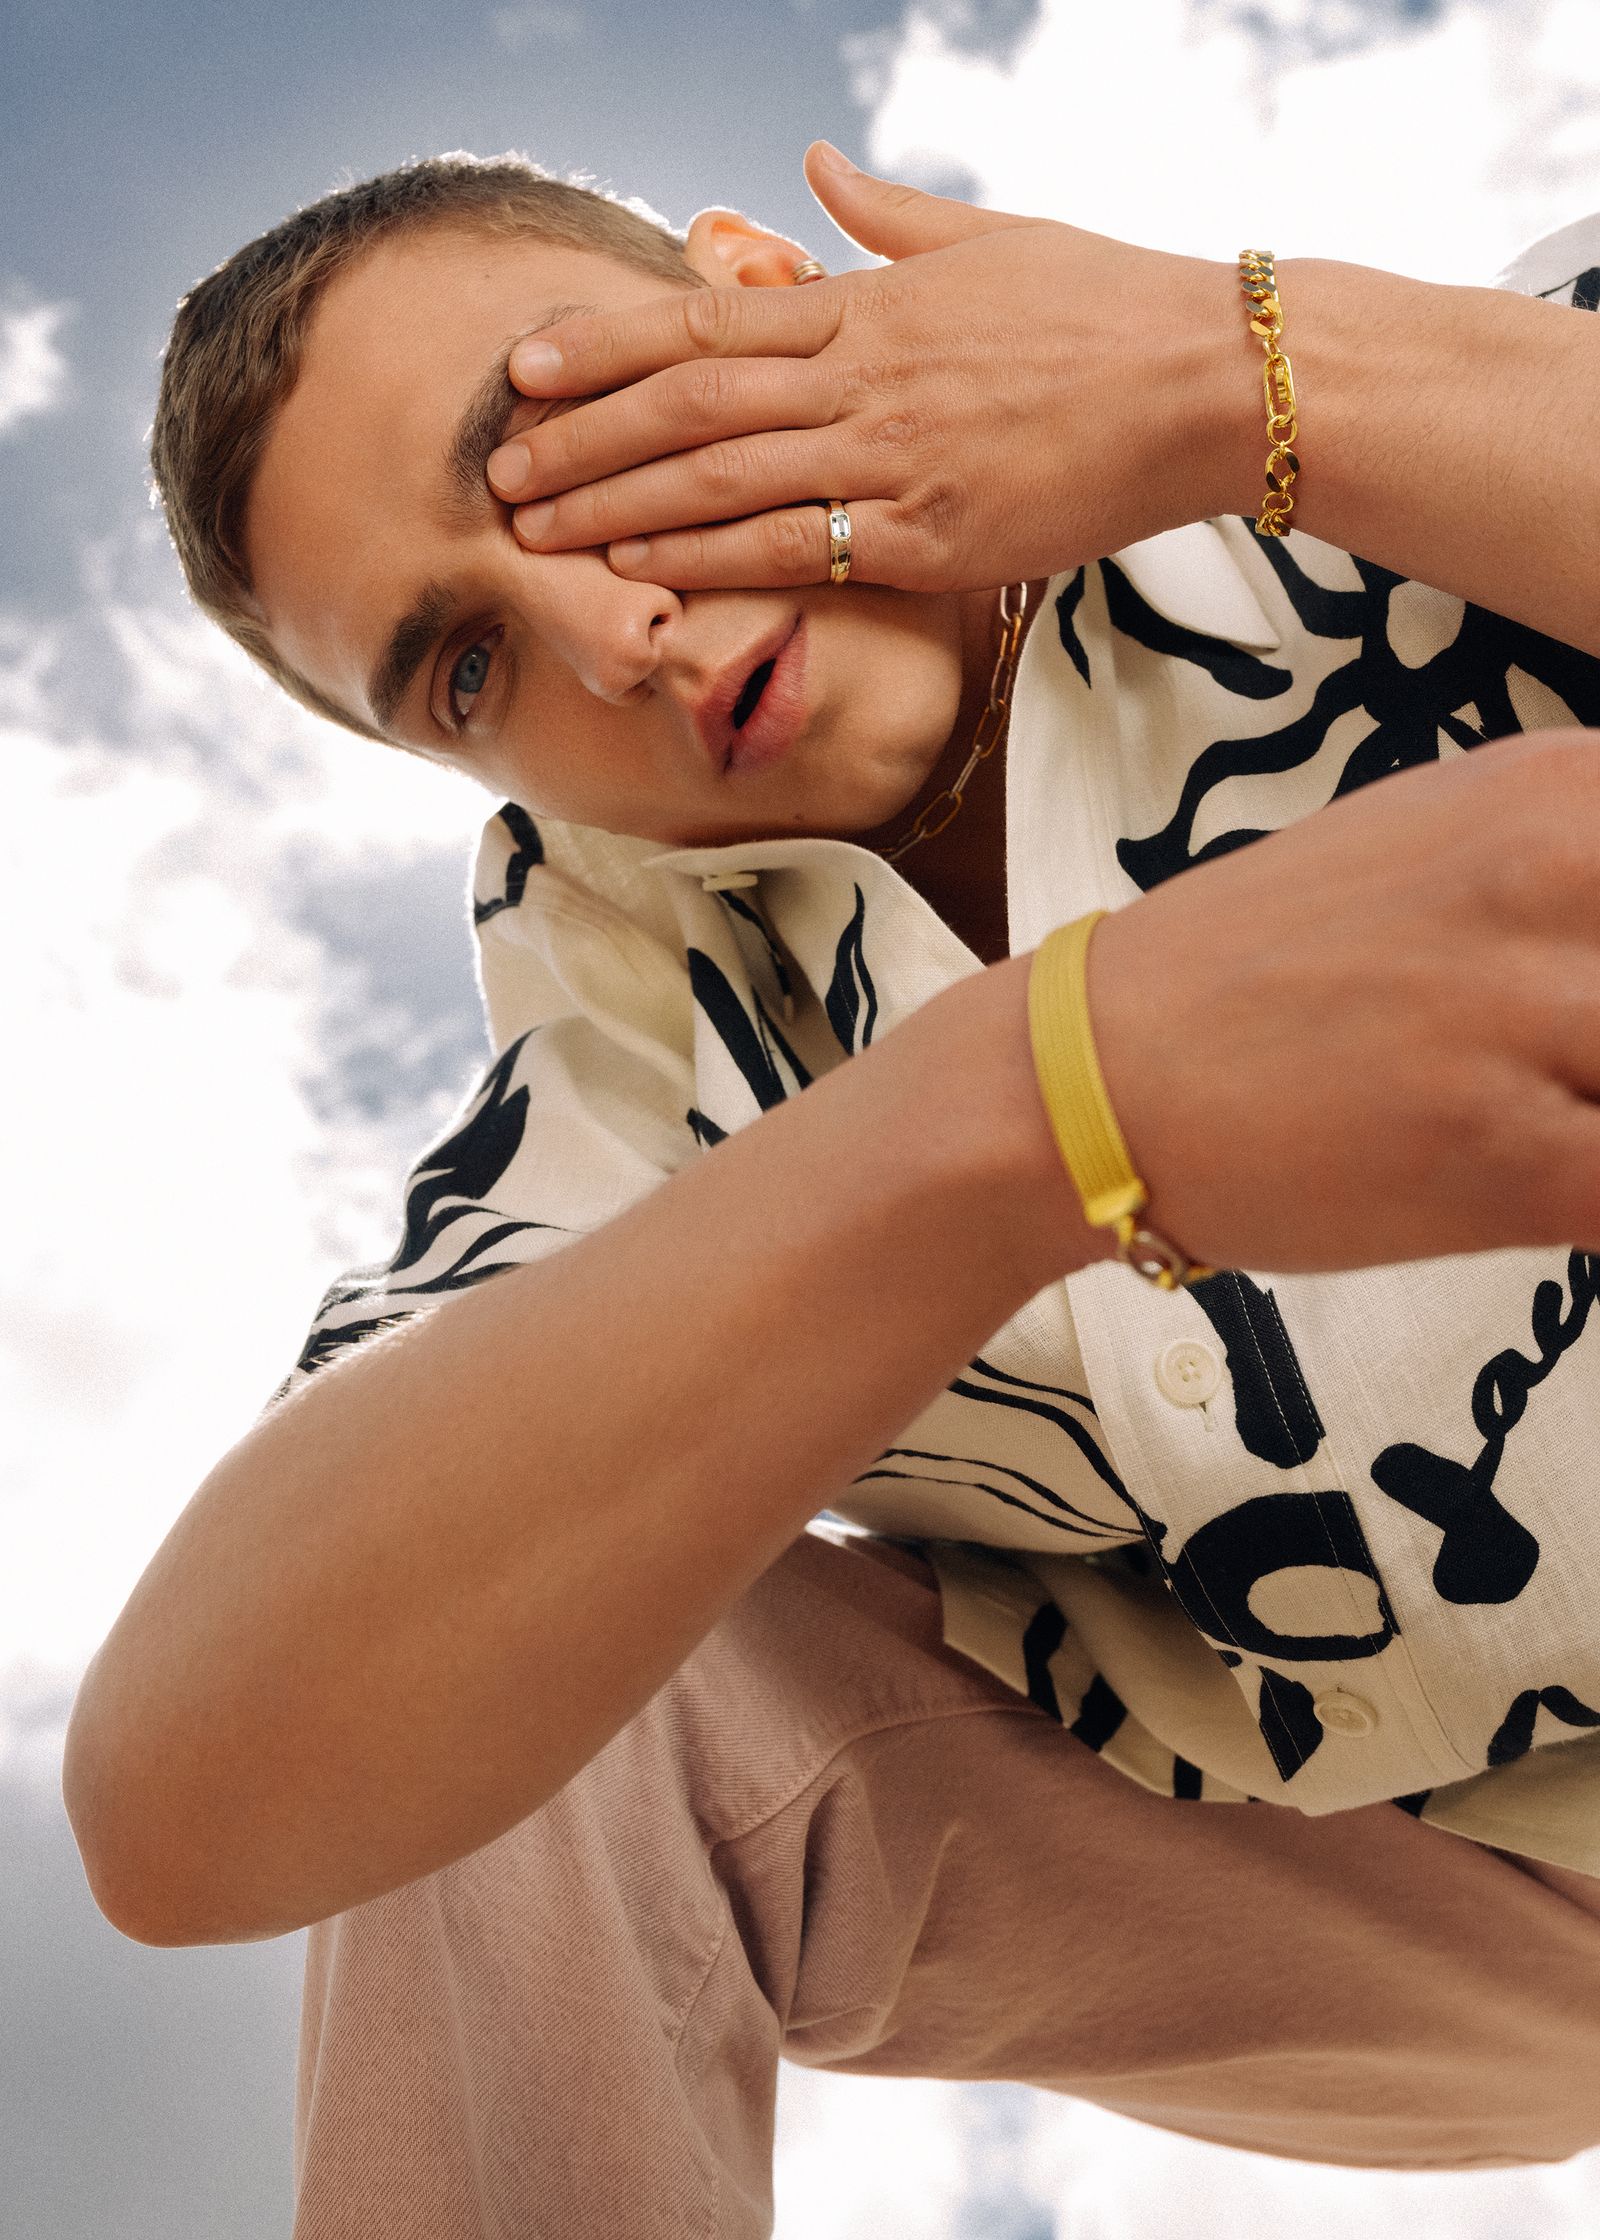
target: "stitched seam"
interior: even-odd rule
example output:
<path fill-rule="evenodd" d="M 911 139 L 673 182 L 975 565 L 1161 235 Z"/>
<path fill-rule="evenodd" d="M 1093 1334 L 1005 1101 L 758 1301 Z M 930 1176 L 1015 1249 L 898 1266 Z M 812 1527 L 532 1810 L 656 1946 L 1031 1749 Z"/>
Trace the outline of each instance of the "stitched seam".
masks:
<path fill-rule="evenodd" d="M 1347 1616 L 1354 1628 L 1361 1627 L 1361 1614 L 1330 1531 L 1319 1510 L 1315 1512 L 1319 1528 L 1346 1603 Z M 1286 1438 L 1292 1435 L 1261 1346 L 1246 1309 L 1245 1324 Z M 1372 1563 L 1374 1581 L 1384 1599 L 1388 1600 L 1386 1586 L 1346 1489 L 1335 1488 L 1341 1494 L 1359 1545 Z M 1297 1356 L 1289 1333 L 1274 1299 L 1267 1295 L 1298 1382 L 1310 1408 L 1320 1424 L 1320 1413 L 1315 1410 L 1300 1374 Z M 1309 1462 L 1295 1465 L 1293 1476 L 1298 1479 L 1301 1492 L 1314 1491 L 1307 1482 L 1310 1467 Z M 1394 1638 L 1400 1638 L 1397 1624 Z"/>
<path fill-rule="evenodd" d="M 1232 1279 L 1239 1293 L 1239 1301 L 1245 1330 L 1261 1370 L 1267 1393 L 1285 1435 L 1286 1442 L 1292 1447 L 1293 1443 L 1291 1428 L 1277 1392 L 1274 1379 L 1249 1311 L 1238 1276 L 1234 1274 Z M 1285 1342 L 1292 1359 L 1294 1350 L 1279 1316 L 1279 1326 L 1284 1329 Z M 1296 1464 L 1294 1468 L 1299 1469 L 1304 1465 Z M 1263 1291 L 1264 1298 L 1270 1296 Z"/>
<path fill-rule="evenodd" d="M 724 1893 L 722 1900 L 722 1919 L 699 1978 L 685 2005 L 671 2038 L 674 2072 L 688 2097 L 688 2088 L 682 2074 L 682 2057 L 690 2023 L 727 1941 L 731 1924 L 731 1911 Z M 709 2162 L 709 2185 L 704 2240 L 714 2240 L 720 2220 L 723 2175 L 720 2163 L 712 2156 Z M 703 2153 L 707 2151 L 704 2132 L 696 2126 Z"/>

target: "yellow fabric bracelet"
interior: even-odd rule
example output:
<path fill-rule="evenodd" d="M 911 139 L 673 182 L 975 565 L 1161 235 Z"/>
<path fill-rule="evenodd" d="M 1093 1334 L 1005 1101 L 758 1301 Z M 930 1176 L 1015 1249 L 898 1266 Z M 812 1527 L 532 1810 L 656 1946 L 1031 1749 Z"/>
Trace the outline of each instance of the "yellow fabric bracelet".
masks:
<path fill-rule="evenodd" d="M 1217 1271 L 1191 1261 L 1169 1240 L 1136 1221 L 1148 1202 L 1147 1190 L 1136 1174 L 1112 1108 L 1094 1046 L 1087 1001 L 1086 970 L 1089 940 L 1104 911 L 1100 909 L 1051 932 L 1034 952 L 1028 986 L 1030 1040 L 1039 1087 L 1059 1149 L 1080 1196 L 1087 1222 L 1116 1231 L 1118 1258 L 1160 1288 L 1171 1289 L 1203 1280 Z"/>

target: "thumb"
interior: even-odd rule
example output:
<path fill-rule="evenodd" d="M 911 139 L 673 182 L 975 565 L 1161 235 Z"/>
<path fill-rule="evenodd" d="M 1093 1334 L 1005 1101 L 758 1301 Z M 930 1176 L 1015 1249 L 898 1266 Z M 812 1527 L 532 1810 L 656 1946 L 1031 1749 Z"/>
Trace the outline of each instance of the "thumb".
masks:
<path fill-rule="evenodd" d="M 871 253 L 894 259 L 941 248 L 960 240 L 1028 221 L 882 179 L 858 168 L 827 141 L 818 140 L 807 149 L 804 166 L 806 179 L 822 208 L 846 236 Z"/>

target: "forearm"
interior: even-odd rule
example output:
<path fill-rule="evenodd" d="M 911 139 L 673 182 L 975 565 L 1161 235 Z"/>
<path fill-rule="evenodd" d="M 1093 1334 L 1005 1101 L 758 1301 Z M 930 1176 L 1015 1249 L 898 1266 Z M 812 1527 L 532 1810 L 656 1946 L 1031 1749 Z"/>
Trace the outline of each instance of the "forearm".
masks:
<path fill-rule="evenodd" d="M 1494 288 L 1441 285 L 1328 259 L 1290 259 L 1277 263 L 1285 350 L 1292 364 L 1300 423 L 1291 528 L 1529 625 L 1586 652 L 1600 656 L 1600 322 L 1595 315 Z M 1223 267 L 1218 293 L 1237 341 L 1219 354 L 1212 400 L 1228 492 L 1216 509 L 1255 513 L 1265 489 L 1266 417 L 1260 343 L 1249 333 L 1236 277 Z"/>
<path fill-rule="evenodd" d="M 1105 1248 L 1084 1226 L 1031 1081 L 1022 959 L 958 984 L 875 1047 L 717 1149 L 603 1230 L 544 1263 L 511 1272 L 354 1352 L 261 1421 L 205 1482 L 153 1560 L 85 1679 L 67 1739 L 66 1800 L 102 1904 L 130 1933 L 154 1942 L 213 1941 L 287 1931 L 414 1879 L 490 1841 L 546 1799 L 647 1700 L 727 1607 L 1037 1289 Z"/>

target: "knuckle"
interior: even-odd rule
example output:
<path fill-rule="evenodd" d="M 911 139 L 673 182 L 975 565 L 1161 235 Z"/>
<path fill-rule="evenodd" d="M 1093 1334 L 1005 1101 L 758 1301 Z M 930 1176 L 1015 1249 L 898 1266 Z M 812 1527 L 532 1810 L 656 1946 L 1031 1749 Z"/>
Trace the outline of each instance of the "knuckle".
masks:
<path fill-rule="evenodd" d="M 816 525 L 816 509 L 792 508 L 765 515 L 762 532 L 765 558 L 770 565 L 786 574 L 806 574 L 815 572 L 821 560 L 821 546 Z"/>
<path fill-rule="evenodd" d="M 675 533 L 671 541 L 671 550 L 656 562 L 664 572 L 685 577 L 697 576 L 705 570 L 708 558 L 707 536 L 701 528 L 691 528 Z"/>
<path fill-rule="evenodd" d="M 700 403 L 707 414 L 722 420 L 738 402 L 741 386 L 741 375 L 738 366 L 719 359 L 712 359 L 700 367 L 701 383 Z"/>
<path fill-rule="evenodd" d="M 1504 805 L 1503 814 L 1487 822 L 1479 850 L 1480 895 L 1493 920 L 1520 930 L 1560 933 L 1594 917 L 1596 896 L 1600 894 L 1600 792 L 1589 784 L 1587 771 L 1577 788 L 1563 781 L 1571 774 L 1547 767 L 1545 773 L 1561 782 L 1524 789 Z"/>
<path fill-rule="evenodd" d="M 963 511 L 958 494 L 944 484 L 925 483 L 906 493 L 890 511 L 897 538 L 917 555 L 917 578 L 920 589 L 945 590 L 960 587 L 958 559 L 963 543 L 962 525 Z"/>
<path fill-rule="evenodd" d="M 941 544 L 952 540 L 959 523 L 960 506 L 957 494 L 947 485 L 935 479 L 919 484 L 901 497 L 898 509 L 901 520 L 908 530 Z"/>
<path fill-rule="evenodd" d="M 709 359 L 684 369 L 683 393 L 679 401 L 680 417 L 688 432 L 719 425 L 732 399 L 733 383 L 730 367 L 719 359 Z"/>
<path fill-rule="evenodd" d="M 907 409 L 885 411 L 877 420 L 872 430 L 872 440 L 876 449 L 891 458 L 897 458 L 915 450 L 923 440 L 924 430 L 919 414 Z"/>
<path fill-rule="evenodd" d="M 868 363 L 853 359 L 833 366 L 835 417 L 866 416 L 880 401 L 884 384 L 881 375 Z"/>
<path fill-rule="evenodd" d="M 693 290 L 684 300 L 683 317 L 689 340 L 698 349 L 713 353 L 730 348 L 734 335 L 736 303 L 731 291 L 710 287 Z"/>
<path fill-rule="evenodd" d="M 1458 895 L 1472 922 L 1525 931 L 1551 931 L 1576 910 L 1593 923 L 1600 884 L 1600 733 L 1571 729 L 1529 733 L 1489 742 L 1435 772 L 1448 786 L 1463 789 L 1432 800 L 1454 799 L 1455 809 L 1434 831 L 1445 851 L 1444 867 L 1454 866 Z"/>
<path fill-rule="evenodd" d="M 1426 1163 L 1457 1177 L 1456 1187 L 1469 1192 L 1475 1203 L 1493 1199 L 1515 1218 L 1525 1211 L 1529 1163 L 1524 1129 L 1515 1117 L 1515 1100 L 1507 1100 L 1497 1070 L 1480 1064 L 1458 1066 L 1435 1075 L 1431 1124 L 1426 1133 Z"/>
<path fill-rule="evenodd" d="M 696 457 L 696 473 L 701 491 L 709 501 L 720 504 L 728 500 L 738 492 L 745 478 L 743 457 L 738 446 L 730 442 L 719 442 L 705 446 Z"/>
<path fill-rule="evenodd" d="M 937 596 L 967 588 L 962 573 L 947 556 L 937 552 L 904 524 L 890 507 L 884 507 L 873 541 L 873 579 L 902 590 Z"/>
<path fill-rule="evenodd" d="M 1495 925 L 1521 929 L 1543 920 L 1550 900 L 1549 873 L 1532 833 L 1508 834 L 1502 825 L 1494 845 L 1480 850 L 1474 905 Z"/>

